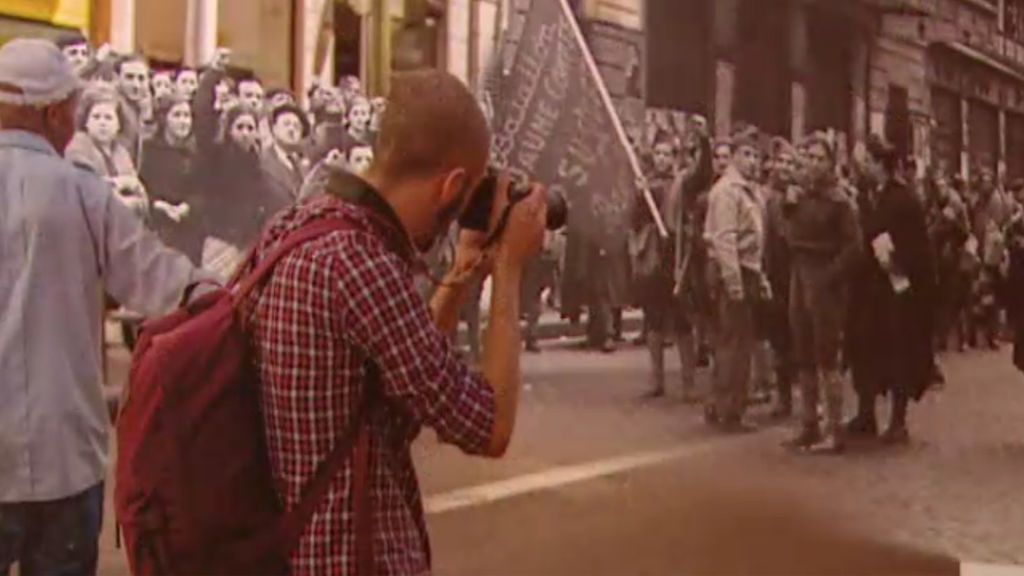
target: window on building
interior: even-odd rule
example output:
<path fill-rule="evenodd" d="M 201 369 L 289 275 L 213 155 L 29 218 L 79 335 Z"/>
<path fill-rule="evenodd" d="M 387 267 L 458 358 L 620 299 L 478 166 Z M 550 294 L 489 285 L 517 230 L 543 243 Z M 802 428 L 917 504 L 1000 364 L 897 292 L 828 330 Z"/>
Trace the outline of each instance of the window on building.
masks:
<path fill-rule="evenodd" d="M 809 12 L 808 39 L 810 48 L 809 59 L 809 73 L 806 80 L 808 100 L 806 124 L 810 130 L 827 129 L 831 128 L 850 134 L 853 105 L 853 53 L 855 37 L 848 20 L 827 10 L 819 9 Z"/>
<path fill-rule="evenodd" d="M 886 111 L 886 119 L 885 134 L 888 141 L 892 143 L 899 155 L 904 158 L 908 157 L 912 151 L 912 130 L 910 120 L 909 100 L 907 88 L 896 85 L 890 85 L 888 92 L 888 103 Z"/>
<path fill-rule="evenodd" d="M 969 104 L 968 123 L 969 160 L 972 171 L 976 168 L 987 168 L 995 172 L 999 158 L 999 136 L 998 113 L 996 108 L 986 103 L 976 100 L 971 100 Z"/>
<path fill-rule="evenodd" d="M 766 10 L 762 0 L 745 0 L 741 5 L 738 23 L 738 40 L 736 60 L 736 78 L 737 86 L 733 111 L 735 120 L 752 124 L 771 134 L 789 136 L 791 132 L 791 80 L 789 64 L 789 15 L 787 11 L 778 9 Z"/>
<path fill-rule="evenodd" d="M 1009 180 L 1024 178 L 1024 116 L 1008 112 L 1006 126 L 1006 161 L 1007 175 Z"/>
<path fill-rule="evenodd" d="M 346 3 L 336 3 L 333 23 L 335 39 L 335 78 L 342 78 L 348 76 L 361 78 L 362 48 L 362 18 Z"/>
<path fill-rule="evenodd" d="M 931 139 L 932 149 L 932 157 L 938 168 L 947 174 L 956 174 L 960 172 L 962 143 L 961 102 L 960 97 L 952 91 L 936 88 L 932 90 L 932 102 L 935 124 Z"/>
<path fill-rule="evenodd" d="M 646 32 L 645 61 L 646 70 L 643 75 L 646 85 L 647 104 L 652 107 L 674 109 L 703 114 L 710 113 L 714 71 L 712 67 L 711 38 L 712 4 L 710 0 L 648 0 L 645 6 L 645 28 Z"/>
<path fill-rule="evenodd" d="M 1004 30 L 1006 36 L 1016 41 L 1024 43 L 1024 0 L 1004 0 Z"/>
<path fill-rule="evenodd" d="M 447 36 L 446 31 L 446 4 L 438 0 L 410 0 L 405 3 L 405 17 L 399 26 L 393 30 L 392 43 L 392 70 L 397 71 L 444 67 Z"/>

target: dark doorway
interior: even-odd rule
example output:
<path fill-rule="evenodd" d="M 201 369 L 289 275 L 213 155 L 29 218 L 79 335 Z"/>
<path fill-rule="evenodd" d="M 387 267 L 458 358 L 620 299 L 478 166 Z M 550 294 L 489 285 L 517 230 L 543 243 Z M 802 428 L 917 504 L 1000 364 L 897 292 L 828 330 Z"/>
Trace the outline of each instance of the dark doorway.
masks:
<path fill-rule="evenodd" d="M 989 168 L 995 174 L 996 172 L 999 155 L 999 142 L 998 111 L 992 106 L 973 99 L 969 104 L 968 124 L 969 128 L 969 151 L 971 167 Z"/>
<path fill-rule="evenodd" d="M 771 134 L 789 136 L 791 132 L 791 77 L 789 71 L 789 0 L 744 0 L 740 5 L 738 24 L 736 60 L 736 93 L 733 113 L 736 121 L 749 123 Z"/>
<path fill-rule="evenodd" d="M 889 85 L 888 100 L 886 112 L 885 138 L 894 146 L 900 158 L 906 158 L 910 156 L 912 151 L 912 129 L 910 119 L 909 100 L 907 88 L 896 85 Z"/>
<path fill-rule="evenodd" d="M 345 3 L 335 3 L 334 11 L 335 55 L 335 77 L 339 79 L 349 76 L 361 77 L 361 50 L 362 46 L 361 39 L 362 18 L 357 14 Z"/>
<path fill-rule="evenodd" d="M 961 101 L 959 95 L 951 91 L 937 88 L 932 89 L 932 106 L 935 122 L 931 137 L 932 147 L 932 155 L 937 167 L 949 176 L 959 174 L 961 170 L 962 134 L 962 124 Z"/>
<path fill-rule="evenodd" d="M 646 0 L 646 84 L 647 106 L 652 107 L 674 109 L 703 114 L 708 114 L 711 108 L 713 67 L 711 55 L 711 0 Z"/>
<path fill-rule="evenodd" d="M 1024 178 L 1024 116 L 1012 113 L 1007 113 L 1006 130 L 1006 157 L 1007 177 L 1009 181 Z"/>
<path fill-rule="evenodd" d="M 852 44 L 856 27 L 841 14 L 831 11 L 826 7 L 812 5 L 808 8 L 809 71 L 808 80 L 808 128 L 812 130 L 832 128 L 850 134 L 852 110 Z"/>

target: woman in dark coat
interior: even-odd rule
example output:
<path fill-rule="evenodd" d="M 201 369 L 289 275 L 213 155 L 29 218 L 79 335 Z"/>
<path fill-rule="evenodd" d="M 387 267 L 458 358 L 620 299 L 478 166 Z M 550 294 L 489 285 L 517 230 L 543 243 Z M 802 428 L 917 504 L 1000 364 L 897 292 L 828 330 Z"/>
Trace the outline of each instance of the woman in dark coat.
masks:
<path fill-rule="evenodd" d="M 1005 290 L 1007 310 L 1011 327 L 1014 333 L 1014 347 L 1013 360 L 1015 365 L 1019 370 L 1024 371 L 1024 193 L 1019 189 L 1017 193 L 1019 201 L 1006 232 L 1009 257 L 1009 265 Z"/>
<path fill-rule="evenodd" d="M 226 276 L 257 239 L 265 224 L 279 211 L 288 206 L 275 196 L 260 165 L 259 113 L 238 102 L 221 114 L 215 110 L 214 88 L 223 76 L 223 72 L 211 70 L 204 75 L 197 93 L 195 108 L 197 145 L 196 180 L 201 196 L 201 210 L 203 225 L 203 265 Z"/>
<path fill-rule="evenodd" d="M 183 97 L 174 97 L 158 102 L 156 112 L 157 132 L 144 142 L 140 175 L 156 208 L 152 211 L 154 228 L 167 245 L 184 253 L 197 265 L 201 264 L 203 238 L 200 212 L 195 209 L 201 204 L 194 181 L 194 166 L 196 151 L 193 133 L 193 116 L 190 102 Z"/>
<path fill-rule="evenodd" d="M 932 380 L 933 354 L 932 327 L 935 297 L 935 273 L 923 205 L 911 190 L 896 176 L 897 158 L 895 150 L 874 136 L 868 143 L 868 171 L 874 184 L 861 191 L 858 200 L 859 215 L 866 247 L 853 271 L 847 343 L 847 355 L 859 401 L 857 416 L 849 423 L 848 430 L 853 436 L 872 436 L 876 435 L 875 398 L 888 393 L 892 400 L 892 417 L 882 439 L 885 443 L 906 443 L 909 439 L 906 416 L 909 400 L 920 400 Z"/>

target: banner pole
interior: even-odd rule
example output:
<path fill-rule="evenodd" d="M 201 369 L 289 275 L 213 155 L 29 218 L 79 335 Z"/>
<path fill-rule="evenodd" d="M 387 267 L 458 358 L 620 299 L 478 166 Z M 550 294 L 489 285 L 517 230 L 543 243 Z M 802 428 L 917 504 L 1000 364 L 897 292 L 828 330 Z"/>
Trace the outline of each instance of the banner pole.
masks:
<path fill-rule="evenodd" d="M 646 183 L 638 159 L 632 146 L 630 145 L 624 129 L 599 70 L 574 14 L 567 0 L 553 0 L 560 3 L 563 13 L 570 23 L 588 68 L 596 84 L 606 109 L 610 116 L 617 135 L 621 144 L 625 149 L 636 179 Z M 648 187 L 643 185 L 642 191 L 645 201 L 662 238 L 668 238 L 668 232 L 657 205 Z"/>

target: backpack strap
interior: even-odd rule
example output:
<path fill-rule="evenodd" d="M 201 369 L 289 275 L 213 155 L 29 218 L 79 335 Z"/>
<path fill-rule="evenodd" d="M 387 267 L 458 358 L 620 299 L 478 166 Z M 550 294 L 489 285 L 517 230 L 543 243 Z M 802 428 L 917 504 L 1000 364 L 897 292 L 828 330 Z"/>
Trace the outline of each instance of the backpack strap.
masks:
<path fill-rule="evenodd" d="M 283 517 L 279 529 L 279 543 L 288 554 L 295 550 L 306 528 L 312 520 L 315 512 L 325 500 L 332 484 L 351 457 L 353 461 L 352 493 L 356 550 L 356 574 L 366 576 L 375 574 L 373 545 L 374 521 L 370 491 L 371 481 L 371 439 L 369 431 L 368 416 L 380 395 L 379 373 L 375 365 L 367 362 L 365 395 L 358 410 L 353 415 L 345 431 L 325 460 L 319 465 L 315 474 L 304 490 L 298 505 Z"/>
<path fill-rule="evenodd" d="M 310 223 L 287 235 L 280 245 L 258 264 L 253 271 L 240 280 L 234 296 L 236 304 L 243 302 L 248 295 L 265 281 L 278 262 L 291 251 L 303 244 L 333 232 L 347 229 L 351 225 L 346 221 L 339 218 L 325 218 Z"/>
<path fill-rule="evenodd" d="M 364 397 L 343 434 L 326 459 L 319 465 L 315 474 L 304 490 L 298 506 L 282 517 L 275 533 L 278 547 L 287 557 L 297 547 L 307 525 L 311 522 L 316 510 L 324 501 L 334 480 L 349 460 L 353 456 L 353 489 L 356 537 L 357 575 L 371 575 L 375 573 L 373 549 L 373 518 L 370 494 L 370 461 L 371 449 L 368 423 L 368 415 L 380 391 L 378 367 L 367 362 Z M 305 243 L 335 231 L 350 228 L 349 222 L 339 218 L 326 218 L 306 225 L 287 236 L 283 242 L 250 273 L 241 280 L 234 295 L 236 307 L 255 289 L 265 281 L 276 264 L 292 250 Z"/>

